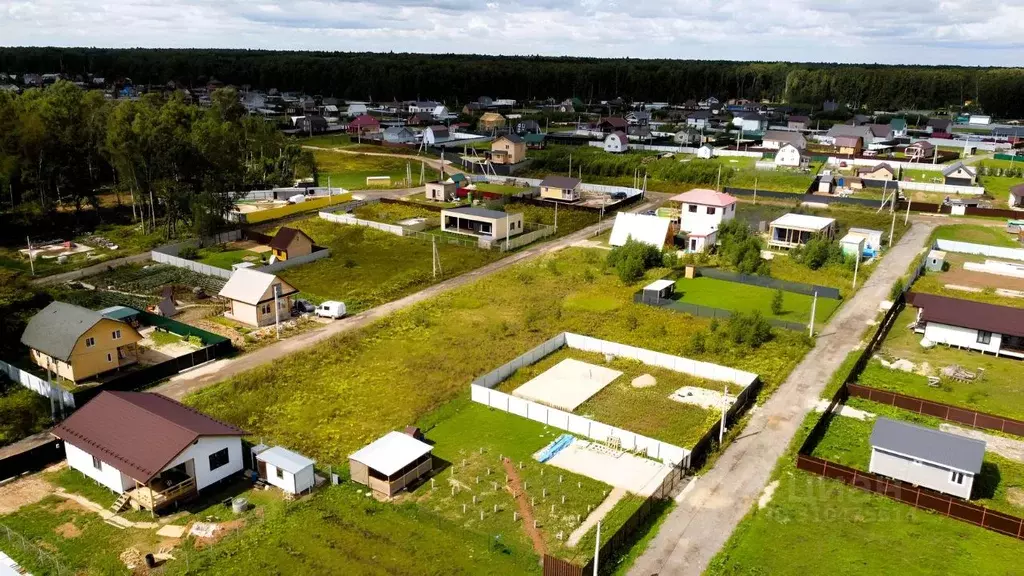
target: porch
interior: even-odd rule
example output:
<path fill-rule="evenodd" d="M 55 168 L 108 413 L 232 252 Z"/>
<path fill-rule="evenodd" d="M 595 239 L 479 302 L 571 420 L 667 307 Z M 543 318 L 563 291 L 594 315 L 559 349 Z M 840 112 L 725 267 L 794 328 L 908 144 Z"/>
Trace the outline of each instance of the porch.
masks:
<path fill-rule="evenodd" d="M 154 512 L 173 503 L 190 499 L 196 496 L 198 492 L 194 475 L 194 463 L 192 459 L 163 471 L 146 484 L 135 481 L 135 488 L 124 492 L 133 508 L 146 509 Z"/>

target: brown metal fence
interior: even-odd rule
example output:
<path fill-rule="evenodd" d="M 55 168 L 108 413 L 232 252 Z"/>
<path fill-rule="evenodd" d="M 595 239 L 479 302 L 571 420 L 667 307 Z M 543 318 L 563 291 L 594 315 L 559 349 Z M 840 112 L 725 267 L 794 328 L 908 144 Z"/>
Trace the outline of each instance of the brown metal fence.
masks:
<path fill-rule="evenodd" d="M 959 407 L 852 383 L 846 384 L 850 396 L 863 398 L 876 402 L 889 405 L 913 412 L 937 417 L 947 421 L 963 424 L 977 428 L 995 430 L 1020 436 L 1024 436 L 1024 422 L 1017 420 Z"/>
<path fill-rule="evenodd" d="M 999 512 L 967 502 L 958 498 L 838 464 L 820 458 L 798 453 L 797 468 L 865 491 L 883 495 L 893 500 L 918 508 L 928 510 L 999 533 L 1024 540 L 1024 519 Z"/>

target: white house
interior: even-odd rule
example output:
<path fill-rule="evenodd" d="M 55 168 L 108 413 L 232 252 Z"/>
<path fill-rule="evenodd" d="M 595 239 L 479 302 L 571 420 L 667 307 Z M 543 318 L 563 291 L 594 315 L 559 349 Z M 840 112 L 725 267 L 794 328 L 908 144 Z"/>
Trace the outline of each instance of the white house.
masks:
<path fill-rule="evenodd" d="M 349 118 L 354 118 L 359 116 L 368 114 L 368 110 L 366 104 L 360 103 L 349 103 L 346 114 Z"/>
<path fill-rule="evenodd" d="M 769 224 L 769 238 L 768 247 L 791 248 L 805 244 L 812 238 L 819 235 L 830 239 L 834 238 L 836 227 L 836 221 L 832 218 L 823 217 L 801 214 L 787 213 Z"/>
<path fill-rule="evenodd" d="M 714 149 L 709 145 L 705 144 L 698 149 L 696 153 L 697 158 L 702 159 L 711 159 L 714 155 Z"/>
<path fill-rule="evenodd" d="M 626 152 L 629 148 L 627 135 L 620 131 L 609 133 L 604 140 L 603 147 L 605 152 L 616 153 Z"/>
<path fill-rule="evenodd" d="M 104 391 L 51 430 L 53 434 L 64 441 L 68 465 L 121 496 L 110 508 L 117 513 L 130 505 L 155 511 L 193 496 L 241 471 L 243 467 L 241 438 L 247 433 L 237 427 L 218 421 L 162 395 L 153 393 Z"/>
<path fill-rule="evenodd" d="M 523 213 L 509 213 L 477 207 L 464 206 L 459 208 L 445 209 L 441 211 L 441 231 L 491 240 L 500 240 L 518 235 L 523 233 Z"/>
<path fill-rule="evenodd" d="M 699 129 L 704 129 L 709 127 L 713 116 L 710 112 L 704 111 L 698 111 L 687 116 L 686 121 L 687 126 L 690 126 Z"/>
<path fill-rule="evenodd" d="M 617 212 L 613 228 L 609 240 L 609 244 L 616 247 L 625 245 L 629 239 L 651 245 L 660 250 L 671 243 L 671 231 L 672 219 L 664 217 L 625 212 Z"/>
<path fill-rule="evenodd" d="M 290 494 L 300 494 L 312 489 L 315 484 L 314 461 L 302 455 L 279 446 L 269 448 L 264 445 L 253 447 L 256 464 L 260 477 L 270 484 L 277 487 Z"/>
<path fill-rule="evenodd" d="M 781 167 L 790 167 L 799 168 L 803 162 L 803 157 L 799 149 L 793 145 L 787 143 L 780 148 L 774 159 L 775 165 Z"/>
<path fill-rule="evenodd" d="M 800 150 L 805 150 L 807 145 L 806 138 L 799 132 L 794 131 L 772 130 L 768 130 L 762 137 L 762 143 L 760 147 L 771 150 L 778 150 L 788 144 L 793 146 Z"/>
<path fill-rule="evenodd" d="M 414 114 L 422 112 L 433 114 L 439 105 L 439 103 L 432 101 L 421 101 L 417 102 L 411 102 L 408 107 L 409 114 Z"/>
<path fill-rule="evenodd" d="M 732 119 L 732 125 L 747 133 L 764 131 L 767 126 L 767 120 L 761 115 L 754 113 L 739 113 Z"/>
<path fill-rule="evenodd" d="M 964 499 L 970 499 L 975 477 L 980 473 L 986 449 L 984 441 L 895 420 L 879 417 L 875 422 L 869 441 L 872 449 L 869 471 Z"/>
<path fill-rule="evenodd" d="M 915 330 L 932 343 L 958 347 L 997 355 L 1024 359 L 1024 309 L 990 304 L 929 294 L 911 293 L 907 301 L 918 309 L 918 316 Z"/>
<path fill-rule="evenodd" d="M 671 201 L 681 203 L 680 210 L 680 230 L 687 233 L 717 230 L 722 223 L 735 218 L 737 199 L 731 195 L 707 189 L 696 189 L 671 197 Z"/>
<path fill-rule="evenodd" d="M 424 144 L 431 145 L 449 141 L 450 135 L 448 127 L 440 125 L 433 125 L 425 129 L 422 134 L 422 140 Z"/>
<path fill-rule="evenodd" d="M 446 120 L 449 116 L 449 111 L 447 107 L 438 103 L 431 112 L 431 114 L 435 120 Z"/>

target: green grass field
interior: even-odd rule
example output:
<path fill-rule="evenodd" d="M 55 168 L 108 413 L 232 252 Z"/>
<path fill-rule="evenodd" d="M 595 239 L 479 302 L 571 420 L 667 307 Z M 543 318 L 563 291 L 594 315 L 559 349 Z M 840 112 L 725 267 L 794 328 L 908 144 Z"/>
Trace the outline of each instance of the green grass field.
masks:
<path fill-rule="evenodd" d="M 504 185 L 482 182 L 475 185 L 477 190 L 485 192 L 493 192 L 508 195 L 521 193 L 528 190 L 528 188 L 518 186 Z"/>
<path fill-rule="evenodd" d="M 1005 231 L 1005 226 L 988 226 L 969 224 L 958 224 L 956 225 L 946 225 L 937 227 L 933 233 L 932 239 L 941 239 L 1013 248 L 1019 248 L 1020 244 L 1014 241 L 1013 236 Z"/>
<path fill-rule="evenodd" d="M 374 203 L 361 206 L 354 210 L 352 215 L 358 218 L 389 224 L 396 224 L 401 221 L 412 218 L 427 218 L 435 221 L 439 219 L 439 213 L 411 204 Z"/>
<path fill-rule="evenodd" d="M 722 391 L 722 383 L 710 381 L 628 359 L 618 357 L 608 364 L 601 354 L 569 349 L 563 349 L 532 365 L 521 368 L 499 385 L 498 389 L 511 394 L 515 389 L 566 359 L 573 359 L 619 371 L 623 374 L 574 410 L 576 414 L 647 436 L 678 446 L 690 448 L 713 426 L 719 415 L 713 411 L 671 400 L 669 396 L 684 385 Z M 632 380 L 644 374 L 655 376 L 656 385 L 646 388 L 634 388 L 631 384 Z M 734 386 L 733 394 L 738 392 L 738 387 Z"/>
<path fill-rule="evenodd" d="M 797 470 L 794 461 L 796 450 L 820 415 L 811 412 L 771 478 L 778 483 L 769 503 L 763 508 L 755 504 L 711 563 L 705 573 L 712 576 L 762 575 L 889 574 L 941 575 L 967 573 L 1010 575 L 1018 572 L 1020 551 L 1015 541 L 1009 537 L 925 511 Z"/>
<path fill-rule="evenodd" d="M 437 247 L 442 265 L 442 274 L 437 278 L 433 278 L 431 244 L 420 240 L 405 238 L 365 227 L 336 224 L 315 217 L 290 224 L 306 232 L 318 244 L 332 249 L 331 256 L 312 263 L 282 271 L 280 276 L 303 292 L 319 300 L 329 299 L 344 301 L 351 314 L 401 297 L 447 278 L 453 277 L 499 259 L 503 253 L 464 246 L 439 243 Z"/>
<path fill-rule="evenodd" d="M 30 435 L 44 430 L 52 424 L 50 405 L 48 398 L 37 394 L 33 391 L 9 380 L 4 374 L 0 379 L 0 446 L 4 446 Z"/>
<path fill-rule="evenodd" d="M 1024 183 L 1024 179 L 998 176 L 979 176 L 979 185 L 984 186 L 987 193 L 995 199 L 994 203 L 996 208 L 1004 209 L 1008 208 L 1008 202 L 1011 188 Z M 1024 167 L 1024 162 L 1020 164 Z"/>
<path fill-rule="evenodd" d="M 791 292 L 783 292 L 783 312 L 777 315 L 772 312 L 771 303 L 775 293 L 773 289 L 704 277 L 691 279 L 679 279 L 676 284 L 676 293 L 679 301 L 716 308 L 741 312 L 759 311 L 763 316 L 800 323 L 809 321 L 813 297 Z M 816 323 L 824 324 L 836 309 L 841 305 L 842 301 L 826 298 L 818 298 L 816 310 Z"/>
<path fill-rule="evenodd" d="M 243 262 L 252 262 L 259 265 L 261 258 L 261 254 L 247 250 L 231 250 L 225 249 L 224 245 L 220 245 L 203 248 L 198 251 L 198 262 L 219 268 L 231 270 L 233 265 Z"/>
<path fill-rule="evenodd" d="M 414 158 L 410 159 L 324 151 L 314 151 L 319 173 L 320 185 L 326 186 L 330 177 L 330 186 L 356 190 L 372 188 L 366 184 L 366 177 L 377 176 L 387 176 L 391 178 L 391 186 L 379 186 L 385 188 L 406 188 L 407 165 L 412 170 L 413 182 L 419 182 L 420 167 L 421 162 Z M 434 176 L 428 168 L 427 173 L 428 179 Z"/>
<path fill-rule="evenodd" d="M 36 276 L 46 276 L 75 270 L 125 256 L 147 251 L 168 241 L 165 236 L 165 231 L 163 225 L 157 226 L 157 230 L 143 235 L 141 224 L 107 224 L 98 226 L 94 231 L 88 234 L 80 234 L 72 238 L 65 238 L 95 248 L 91 252 L 72 255 L 62 265 L 57 258 L 44 258 L 38 255 L 31 264 L 26 255 L 18 251 L 26 245 L 0 247 L 0 267 L 11 269 L 28 274 L 34 266 Z M 109 250 L 91 242 L 90 236 L 100 236 L 117 245 L 119 249 Z M 52 237 L 40 231 L 41 236 Z M 34 241 L 39 241 L 37 236 Z"/>

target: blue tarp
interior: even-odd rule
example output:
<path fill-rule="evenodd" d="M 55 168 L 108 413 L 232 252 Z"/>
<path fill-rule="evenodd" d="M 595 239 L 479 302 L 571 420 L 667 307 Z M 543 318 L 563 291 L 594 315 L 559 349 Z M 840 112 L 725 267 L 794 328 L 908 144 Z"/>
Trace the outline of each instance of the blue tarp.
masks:
<path fill-rule="evenodd" d="M 563 434 L 539 453 L 537 459 L 540 463 L 544 463 L 551 459 L 560 451 L 572 443 L 574 437 L 569 434 Z"/>

